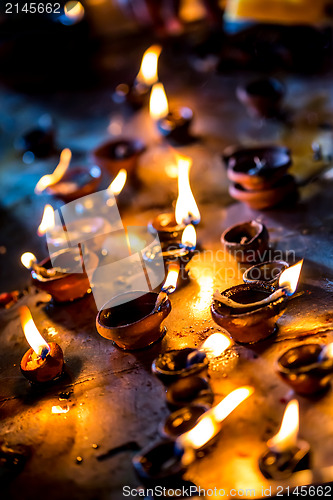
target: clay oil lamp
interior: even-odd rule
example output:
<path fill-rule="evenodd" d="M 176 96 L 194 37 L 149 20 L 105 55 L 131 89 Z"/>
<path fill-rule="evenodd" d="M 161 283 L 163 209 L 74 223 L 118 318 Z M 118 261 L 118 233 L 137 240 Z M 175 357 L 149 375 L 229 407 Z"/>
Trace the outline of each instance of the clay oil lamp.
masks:
<path fill-rule="evenodd" d="M 49 382 L 57 378 L 62 374 L 64 362 L 62 349 L 57 343 L 53 342 L 47 343 L 41 335 L 36 326 L 31 315 L 30 311 L 27 306 L 20 307 L 20 315 L 22 327 L 26 338 L 31 347 L 24 355 L 21 361 L 21 372 L 30 382 L 37 383 Z"/>
<path fill-rule="evenodd" d="M 288 403 L 285 411 L 279 432 L 267 442 L 267 451 L 259 458 L 259 467 L 263 475 L 267 478 L 277 480 L 287 479 L 295 472 L 309 468 L 309 456 L 310 448 L 307 442 L 298 439 L 299 425 L 299 408 L 297 400 L 293 400 Z"/>
<path fill-rule="evenodd" d="M 179 265 L 176 270 L 174 266 L 169 269 L 169 272 L 160 293 L 138 291 L 126 292 L 115 297 L 105 304 L 98 313 L 96 320 L 96 326 L 97 330 L 100 335 L 113 341 L 119 348 L 127 350 L 135 350 L 144 348 L 153 344 L 163 337 L 166 331 L 162 324 L 165 319 L 171 312 L 171 303 L 169 299 L 169 294 L 175 290 L 178 277 Z"/>
<path fill-rule="evenodd" d="M 186 377 L 180 378 L 171 384 L 166 391 L 166 399 L 168 407 L 173 411 L 178 408 L 187 406 L 190 404 L 211 406 L 214 399 L 214 394 L 208 381 L 200 375 L 193 375 Z"/>
<path fill-rule="evenodd" d="M 94 193 L 98 188 L 101 178 L 101 172 L 99 167 L 84 167 L 76 166 L 69 168 L 71 157 L 71 151 L 67 148 L 62 151 L 60 156 L 60 160 L 58 165 L 52 174 L 43 176 L 38 182 L 35 188 L 35 193 L 40 194 L 44 192 L 60 199 L 66 203 L 70 202 L 78 198 Z"/>
<path fill-rule="evenodd" d="M 253 81 L 244 86 L 237 87 L 236 94 L 239 100 L 246 108 L 250 115 L 256 118 L 269 118 L 279 115 L 282 100 L 284 93 L 284 87 L 278 80 L 271 78 L 266 78 Z"/>
<path fill-rule="evenodd" d="M 268 189 L 275 185 L 287 172 L 292 163 L 290 153 L 286 148 L 277 146 L 250 148 L 244 150 L 243 154 L 236 155 L 229 157 L 227 173 L 229 180 L 237 184 L 241 185 L 245 190 L 256 191 Z"/>
<path fill-rule="evenodd" d="M 186 225 L 191 224 L 197 225 L 201 219 L 200 213 L 191 188 L 190 181 L 190 172 L 192 164 L 192 158 L 182 155 L 176 154 L 176 159 L 178 171 L 178 195 L 176 203 L 175 213 L 163 213 L 154 218 L 148 225 L 148 230 L 153 234 L 158 234 L 163 249 L 167 248 L 169 244 L 173 244 L 178 241 L 179 242 Z"/>
<path fill-rule="evenodd" d="M 245 187 L 238 183 L 234 184 L 234 183 L 229 186 L 229 193 L 231 197 L 248 205 L 252 210 L 265 210 L 274 207 L 287 200 L 293 201 L 297 199 L 297 186 L 294 178 L 292 175 L 286 174 L 275 184 L 267 189 L 247 190 Z"/>
<path fill-rule="evenodd" d="M 230 347 L 231 341 L 226 335 L 218 333 L 214 333 L 207 338 L 200 348 L 186 348 L 179 350 L 170 350 L 160 355 L 153 361 L 152 368 L 153 372 L 166 383 L 170 383 L 176 379 L 194 375 L 198 375 L 205 376 L 209 365 L 209 361 L 221 355 L 224 351 Z"/>
<path fill-rule="evenodd" d="M 118 138 L 106 142 L 96 148 L 92 153 L 92 159 L 96 165 L 97 165 L 103 170 L 107 172 L 111 177 L 115 177 L 119 171 L 123 169 L 127 171 L 129 178 L 133 180 L 136 179 L 137 173 L 137 169 L 140 156 L 145 151 L 146 147 L 140 140 L 124 138 Z"/>
<path fill-rule="evenodd" d="M 175 411 L 169 415 L 165 421 L 160 427 L 159 431 L 162 437 L 171 439 L 175 440 L 177 438 L 182 434 L 189 431 L 194 427 L 198 420 L 209 408 L 209 406 L 199 405 L 195 405 L 191 404 Z"/>
<path fill-rule="evenodd" d="M 172 439 L 166 440 L 156 444 L 150 445 L 135 456 L 132 461 L 135 470 L 139 477 L 145 485 L 165 485 L 169 486 L 174 482 L 180 480 L 187 467 L 200 456 L 200 452 L 208 447 L 219 433 L 223 425 L 224 420 L 245 400 L 253 393 L 252 387 L 243 387 L 233 391 L 216 406 L 205 412 L 197 422 L 192 429 L 180 435 L 175 441 Z"/>
<path fill-rule="evenodd" d="M 304 344 L 291 348 L 281 355 L 277 362 L 276 369 L 281 378 L 296 392 L 304 396 L 308 396 L 324 394 L 330 385 L 330 381 L 333 375 L 333 344 L 324 345 L 323 344 Z"/>
<path fill-rule="evenodd" d="M 276 331 L 276 323 L 278 319 L 285 311 L 287 307 L 288 300 L 296 291 L 303 260 L 283 272 L 279 279 L 279 288 L 262 283 L 244 284 L 235 286 L 222 292 L 215 292 L 213 296 L 213 302 L 211 308 L 211 313 L 215 322 L 227 330 L 232 338 L 237 342 L 242 343 L 254 343 L 266 339 Z"/>
<path fill-rule="evenodd" d="M 249 146 L 233 145 L 228 147 L 223 151 L 222 158 L 227 169 L 229 166 L 229 162 L 245 164 L 248 161 L 254 161 L 254 157 L 267 161 L 267 159 L 272 157 L 277 158 L 285 158 L 287 163 L 287 158 L 284 157 L 287 156 L 290 163 L 291 163 L 291 154 L 290 149 L 284 146 L 278 145 L 273 145 Z"/>
<path fill-rule="evenodd" d="M 221 242 L 225 249 L 239 262 L 261 262 L 269 247 L 269 235 L 267 229 L 262 223 L 253 220 L 251 221 L 242 223 L 230 227 L 223 232 L 221 236 Z"/>
<path fill-rule="evenodd" d="M 187 107 L 178 107 L 170 110 L 166 94 L 162 83 L 155 83 L 152 88 L 149 105 L 150 116 L 155 123 L 160 134 L 172 142 L 180 144 L 186 144 L 194 139 L 190 134 L 190 127 L 193 120 L 193 111 Z"/>
<path fill-rule="evenodd" d="M 289 265 L 287 262 L 280 260 L 274 261 L 268 261 L 253 265 L 243 273 L 243 279 L 244 283 L 252 283 L 261 282 L 273 286 L 277 285 L 280 277 L 283 271 L 289 267 Z"/>
<path fill-rule="evenodd" d="M 113 97 L 114 101 L 119 103 L 126 102 L 134 109 L 139 109 L 147 103 L 148 103 L 150 91 L 153 84 L 155 84 L 158 80 L 158 61 L 162 48 L 158 45 L 153 45 L 144 52 L 139 72 L 132 84 L 121 83 L 116 88 Z"/>
<path fill-rule="evenodd" d="M 87 275 L 84 270 L 82 256 L 78 247 L 65 250 L 61 250 L 55 253 L 38 263 L 34 254 L 27 252 L 21 256 L 21 262 L 26 268 L 31 270 L 31 275 L 33 286 L 50 294 L 56 302 L 66 302 L 75 300 L 84 296 L 90 289 L 90 283 Z M 94 269 L 98 266 L 98 257 L 91 251 L 85 255 L 85 268 Z"/>

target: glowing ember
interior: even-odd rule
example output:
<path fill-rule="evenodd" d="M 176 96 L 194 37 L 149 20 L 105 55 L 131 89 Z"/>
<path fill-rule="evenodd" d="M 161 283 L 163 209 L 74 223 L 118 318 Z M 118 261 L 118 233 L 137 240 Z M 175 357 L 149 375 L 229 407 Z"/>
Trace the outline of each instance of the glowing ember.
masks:
<path fill-rule="evenodd" d="M 288 403 L 284 414 L 279 432 L 272 438 L 267 442 L 267 446 L 272 450 L 280 453 L 289 449 L 296 445 L 299 428 L 299 406 L 297 400 L 293 400 Z"/>
<path fill-rule="evenodd" d="M 190 170 L 192 163 L 192 159 L 188 157 L 179 155 L 177 163 L 178 165 L 178 196 L 175 211 L 175 217 L 178 224 L 188 224 L 192 223 L 196 224 L 200 222 L 200 213 L 192 192 L 189 179 Z"/>
<path fill-rule="evenodd" d="M 31 269 L 32 265 L 37 262 L 37 258 L 36 257 L 33 253 L 29 252 L 25 252 L 21 257 L 21 262 L 25 268 L 26 267 L 27 269 Z"/>
<path fill-rule="evenodd" d="M 296 291 L 303 263 L 303 259 L 295 265 L 284 270 L 279 279 L 279 287 L 287 289 L 288 295 L 292 295 Z"/>
<path fill-rule="evenodd" d="M 45 205 L 45 206 L 42 219 L 37 231 L 38 236 L 43 236 L 47 231 L 55 227 L 55 217 L 53 208 L 50 204 Z"/>
<path fill-rule="evenodd" d="M 173 262 L 169 264 L 167 277 L 163 285 L 163 290 L 168 290 L 168 293 L 173 293 L 176 289 L 180 266 L 178 262 Z"/>
<path fill-rule="evenodd" d="M 223 334 L 218 333 L 214 333 L 208 337 L 201 347 L 201 351 L 203 349 L 208 357 L 212 358 L 220 356 L 231 344 L 230 338 Z"/>
<path fill-rule="evenodd" d="M 72 155 L 70 149 L 66 148 L 61 152 L 60 159 L 59 163 L 55 169 L 52 174 L 45 175 L 39 180 L 35 188 L 35 193 L 38 194 L 44 191 L 48 187 L 57 183 L 62 179 L 68 168 L 71 160 Z"/>
<path fill-rule="evenodd" d="M 31 315 L 29 308 L 26 306 L 22 306 L 20 309 L 20 314 L 21 324 L 26 338 L 29 344 L 36 354 L 38 356 L 44 358 L 50 351 L 50 347 L 41 335 L 36 326 Z"/>
<path fill-rule="evenodd" d="M 158 81 L 158 60 L 162 49 L 160 45 L 153 45 L 148 49 L 146 50 L 143 56 L 141 64 L 140 70 L 136 78 L 138 82 L 151 86 Z"/>
<path fill-rule="evenodd" d="M 150 97 L 149 109 L 151 118 L 155 120 L 158 120 L 165 117 L 169 113 L 168 103 L 163 84 L 161 83 L 157 83 L 153 85 Z"/>
<path fill-rule="evenodd" d="M 127 178 L 127 172 L 125 169 L 121 169 L 118 173 L 114 180 L 112 181 L 107 189 L 108 193 L 110 194 L 119 195 L 125 185 Z"/>
<path fill-rule="evenodd" d="M 181 241 L 182 245 L 188 248 L 193 248 L 193 250 L 196 246 L 196 231 L 193 225 L 189 224 L 184 230 L 182 234 L 182 238 Z"/>

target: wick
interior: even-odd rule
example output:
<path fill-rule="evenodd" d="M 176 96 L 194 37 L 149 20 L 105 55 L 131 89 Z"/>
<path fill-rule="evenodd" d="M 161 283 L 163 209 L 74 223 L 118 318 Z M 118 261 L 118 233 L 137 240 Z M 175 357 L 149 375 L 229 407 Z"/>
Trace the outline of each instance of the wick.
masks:
<path fill-rule="evenodd" d="M 256 174 L 266 167 L 266 161 L 265 159 L 261 159 L 257 156 L 255 156 L 254 159 L 255 167 L 251 168 L 248 172 L 250 175 L 254 175 Z"/>
<path fill-rule="evenodd" d="M 278 299 L 287 295 L 287 290 L 284 288 L 280 288 L 267 297 L 257 302 L 249 303 L 245 304 L 236 302 L 233 300 L 223 295 L 222 295 L 217 289 L 213 295 L 213 299 L 231 308 L 238 309 L 247 309 L 269 304 L 273 302 Z"/>
<path fill-rule="evenodd" d="M 46 356 L 48 355 L 50 351 L 49 347 L 43 347 L 41 352 L 40 356 L 42 360 L 45 360 Z"/>

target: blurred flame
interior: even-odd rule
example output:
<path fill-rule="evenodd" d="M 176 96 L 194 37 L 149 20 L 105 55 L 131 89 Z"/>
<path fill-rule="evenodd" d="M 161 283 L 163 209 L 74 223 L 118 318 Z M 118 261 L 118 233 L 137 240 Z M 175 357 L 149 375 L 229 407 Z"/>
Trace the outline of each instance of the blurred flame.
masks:
<path fill-rule="evenodd" d="M 121 169 L 116 176 L 107 189 L 108 193 L 110 194 L 119 195 L 125 185 L 127 178 L 127 172 L 125 169 Z"/>
<path fill-rule="evenodd" d="M 221 355 L 231 344 L 231 340 L 226 335 L 219 333 L 215 333 L 210 335 L 202 345 L 200 349 L 205 351 L 208 357 L 217 357 Z"/>
<path fill-rule="evenodd" d="M 31 269 L 33 262 L 34 264 L 37 260 L 36 257 L 33 253 L 29 252 L 26 252 L 21 255 L 21 262 L 25 268 L 26 267 L 27 269 Z"/>
<path fill-rule="evenodd" d="M 287 288 L 288 294 L 292 295 L 291 294 L 295 293 L 298 284 L 299 278 L 303 263 L 303 259 L 301 261 L 294 265 L 284 270 L 279 279 L 279 287 L 283 288 Z"/>
<path fill-rule="evenodd" d="M 289 402 L 285 410 L 280 429 L 276 435 L 267 442 L 267 446 L 274 451 L 278 452 L 282 452 L 287 450 L 293 447 L 297 443 L 297 439 L 299 428 L 299 408 L 298 401 L 295 399 Z"/>
<path fill-rule="evenodd" d="M 76 22 L 80 21 L 83 17 L 85 12 L 85 10 L 81 2 L 77 1 L 67 1 L 64 7 L 64 12 L 66 17 L 71 20 L 71 21 Z"/>
<path fill-rule="evenodd" d="M 168 105 L 168 101 L 165 92 L 164 87 L 162 83 L 155 83 L 152 88 L 150 97 L 149 108 L 150 115 L 152 119 L 157 120 L 163 118 L 168 115 L 169 110 Z"/>
<path fill-rule="evenodd" d="M 67 405 L 63 407 L 59 405 L 54 405 L 56 406 L 52 406 L 51 412 L 53 413 L 51 414 L 60 414 L 67 413 L 69 410 L 69 406 Z"/>
<path fill-rule="evenodd" d="M 325 358 L 326 359 L 332 359 L 333 357 L 333 343 L 329 343 L 331 344 L 327 344 L 323 349 L 322 354 L 321 352 L 321 357 Z"/>
<path fill-rule="evenodd" d="M 147 86 L 151 86 L 158 81 L 158 61 L 162 48 L 160 45 L 153 45 L 147 49 L 144 53 L 141 64 L 140 70 L 136 78 L 136 80 L 147 85 Z"/>
<path fill-rule="evenodd" d="M 199 449 L 210 441 L 219 431 L 221 427 L 220 425 L 223 420 L 240 404 L 251 395 L 255 390 L 251 387 L 242 387 L 233 391 L 220 402 L 219 404 L 208 411 L 201 417 L 196 425 L 189 431 L 180 436 L 177 441 L 184 449 Z"/>
<path fill-rule="evenodd" d="M 175 211 L 175 217 L 178 224 L 200 223 L 200 213 L 192 192 L 189 179 L 190 168 L 192 164 L 192 159 L 185 156 L 177 155 L 178 173 L 178 196 Z"/>
<path fill-rule="evenodd" d="M 48 204 L 46 204 L 44 210 L 41 222 L 36 233 L 40 236 L 44 235 L 47 231 L 55 227 L 55 218 L 54 211 L 52 206 Z"/>
<path fill-rule="evenodd" d="M 61 152 L 59 162 L 52 174 L 45 175 L 40 179 L 35 187 L 35 193 L 38 194 L 44 191 L 48 187 L 55 184 L 60 181 L 66 172 L 69 166 L 71 160 L 72 154 L 70 149 L 66 148 Z"/>
<path fill-rule="evenodd" d="M 196 232 L 195 227 L 191 224 L 189 224 L 184 230 L 182 234 L 182 238 L 181 241 L 182 245 L 188 248 L 195 248 L 196 246 Z"/>
<path fill-rule="evenodd" d="M 50 351 L 50 347 L 49 346 L 41 335 L 36 326 L 31 315 L 29 308 L 26 306 L 22 306 L 20 309 L 20 314 L 21 324 L 26 338 L 29 344 L 34 351 L 40 357 L 45 350 Z"/>
<path fill-rule="evenodd" d="M 173 293 L 176 289 L 180 266 L 178 262 L 171 262 L 168 266 L 168 273 L 165 281 L 162 288 L 163 290 L 167 290 L 169 287 L 169 293 Z"/>

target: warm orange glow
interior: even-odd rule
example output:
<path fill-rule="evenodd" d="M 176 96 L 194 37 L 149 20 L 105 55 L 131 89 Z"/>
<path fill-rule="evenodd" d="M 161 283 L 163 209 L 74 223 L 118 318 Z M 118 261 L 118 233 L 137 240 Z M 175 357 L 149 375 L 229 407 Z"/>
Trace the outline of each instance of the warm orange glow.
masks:
<path fill-rule="evenodd" d="M 158 60 L 162 49 L 160 45 L 153 45 L 148 49 L 146 50 L 143 56 L 141 64 L 140 70 L 136 78 L 136 80 L 148 86 L 152 86 L 154 84 L 158 81 Z"/>
<path fill-rule="evenodd" d="M 283 288 L 287 288 L 288 292 L 288 294 L 292 295 L 296 291 L 303 263 L 303 259 L 301 261 L 294 265 L 284 270 L 279 279 L 279 287 Z"/>
<path fill-rule="evenodd" d="M 108 193 L 111 194 L 116 195 L 116 196 L 120 194 L 122 190 L 125 185 L 127 178 L 127 172 L 125 169 L 121 169 L 116 176 L 107 189 Z"/>
<path fill-rule="evenodd" d="M 66 172 L 69 166 L 71 160 L 72 154 L 69 148 L 65 148 L 61 153 L 59 162 L 52 174 L 44 175 L 38 182 L 35 188 L 35 193 L 38 194 L 44 191 L 48 187 L 55 184 L 61 180 Z"/>
<path fill-rule="evenodd" d="M 54 405 L 56 406 L 52 406 L 51 412 L 53 413 L 51 414 L 63 414 L 68 412 L 69 410 L 69 406 L 67 405 L 63 407 L 59 405 Z"/>
<path fill-rule="evenodd" d="M 323 350 L 321 354 L 321 358 L 324 359 L 333 359 L 333 343 L 329 343 L 331 344 L 326 345 Z"/>
<path fill-rule="evenodd" d="M 25 253 L 21 255 L 21 262 L 25 268 L 26 267 L 27 269 L 31 269 L 33 263 L 37 262 L 36 256 L 33 253 L 29 252 L 25 252 Z"/>
<path fill-rule="evenodd" d="M 272 438 L 267 442 L 268 447 L 272 450 L 278 452 L 282 452 L 287 450 L 293 447 L 297 443 L 297 439 L 299 428 L 299 406 L 297 400 L 293 400 L 288 403 L 284 414 L 279 432 Z"/>
<path fill-rule="evenodd" d="M 233 391 L 220 402 L 219 404 L 208 411 L 201 417 L 196 425 L 189 431 L 181 435 L 177 440 L 177 444 L 185 450 L 184 459 L 185 462 L 190 461 L 192 457 L 191 453 L 188 453 L 188 450 L 192 450 L 199 449 L 205 445 L 220 431 L 222 421 L 238 406 L 254 392 L 253 387 L 242 387 Z"/>
<path fill-rule="evenodd" d="M 85 11 L 83 5 L 78 1 L 67 1 L 64 7 L 64 12 L 67 18 L 74 22 L 78 22 L 79 21 L 83 18 Z"/>
<path fill-rule="evenodd" d="M 42 219 L 37 231 L 38 236 L 43 236 L 48 230 L 52 229 L 55 225 L 55 217 L 53 208 L 50 204 L 45 205 L 45 206 Z"/>
<path fill-rule="evenodd" d="M 162 83 L 157 83 L 153 85 L 151 92 L 149 106 L 150 115 L 152 119 L 157 120 L 163 118 L 168 115 L 169 110 L 168 105 L 168 101 L 165 92 L 164 87 Z"/>
<path fill-rule="evenodd" d="M 192 192 L 189 179 L 189 175 L 192 162 L 191 158 L 185 156 L 177 155 L 178 173 L 178 196 L 175 211 L 175 217 L 178 224 L 200 223 L 200 213 Z"/>
<path fill-rule="evenodd" d="M 200 350 L 204 350 L 208 358 L 212 358 L 220 356 L 231 344 L 230 338 L 223 334 L 219 333 L 215 333 L 210 335 L 202 345 Z"/>
<path fill-rule="evenodd" d="M 189 248 L 195 248 L 196 246 L 196 231 L 193 225 L 189 224 L 184 230 L 182 234 L 182 240 L 181 238 L 182 245 L 183 245 Z"/>
<path fill-rule="evenodd" d="M 168 293 L 172 293 L 176 290 L 178 277 L 180 268 L 180 266 L 178 262 L 173 262 L 168 265 L 168 273 L 165 281 L 163 285 L 163 290 L 168 290 Z"/>
<path fill-rule="evenodd" d="M 36 326 L 31 315 L 29 308 L 26 306 L 22 306 L 20 309 L 20 314 L 21 324 L 26 338 L 29 344 L 34 351 L 40 357 L 45 350 L 50 351 L 50 347 L 41 335 Z"/>

